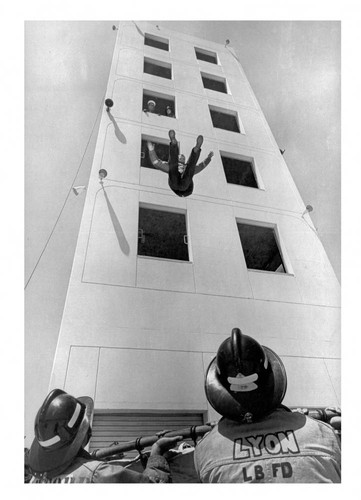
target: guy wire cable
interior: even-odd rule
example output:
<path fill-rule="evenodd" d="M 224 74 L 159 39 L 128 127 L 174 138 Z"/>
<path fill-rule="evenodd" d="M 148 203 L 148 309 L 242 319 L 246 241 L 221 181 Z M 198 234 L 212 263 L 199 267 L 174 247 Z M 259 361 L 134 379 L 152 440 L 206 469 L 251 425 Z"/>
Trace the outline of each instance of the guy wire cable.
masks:
<path fill-rule="evenodd" d="M 68 192 L 62 207 L 53 227 L 41 253 L 25 285 L 24 289 L 25 291 L 27 287 L 48 245 L 58 223 L 65 207 L 67 202 L 80 169 L 90 142 L 93 132 L 99 116 L 100 110 L 102 109 L 105 96 L 104 94 L 101 101 L 91 132 L 82 157 L 79 165 Z"/>

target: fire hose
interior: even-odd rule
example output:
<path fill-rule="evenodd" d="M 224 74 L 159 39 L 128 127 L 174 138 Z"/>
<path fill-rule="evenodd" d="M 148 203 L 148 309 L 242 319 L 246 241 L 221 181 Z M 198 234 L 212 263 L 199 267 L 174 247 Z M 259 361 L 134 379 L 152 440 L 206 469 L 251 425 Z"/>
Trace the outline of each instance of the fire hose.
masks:
<path fill-rule="evenodd" d="M 340 430 L 341 426 L 341 408 L 331 407 L 329 408 L 316 408 L 312 409 L 304 408 L 293 408 L 292 411 L 302 413 L 317 420 L 320 420 L 331 424 L 335 429 Z"/>
<path fill-rule="evenodd" d="M 133 450 L 141 451 L 141 450 L 154 444 L 158 440 L 160 436 L 165 437 L 173 437 L 180 436 L 184 439 L 190 438 L 196 441 L 197 437 L 202 436 L 211 430 L 214 426 L 216 422 L 212 422 L 199 426 L 194 426 L 174 431 L 162 432 L 155 435 L 140 437 L 135 440 L 99 449 L 92 452 L 92 456 L 95 459 L 102 459 L 109 456 L 118 454 Z"/>
<path fill-rule="evenodd" d="M 154 435 L 141 437 L 131 441 L 112 445 L 107 447 L 95 450 L 91 454 L 94 459 L 99 460 L 108 457 L 121 454 L 128 451 L 137 450 L 140 452 L 145 448 L 152 446 L 160 437 L 171 437 L 180 436 L 184 439 L 191 438 L 195 443 L 197 438 L 202 436 L 211 430 L 216 424 L 216 422 L 211 422 L 206 424 L 198 426 L 193 426 L 172 431 L 164 431 Z M 312 418 L 323 421 L 332 425 L 337 433 L 340 434 L 341 428 L 341 410 L 338 408 L 294 408 L 290 411 L 299 412 Z"/>

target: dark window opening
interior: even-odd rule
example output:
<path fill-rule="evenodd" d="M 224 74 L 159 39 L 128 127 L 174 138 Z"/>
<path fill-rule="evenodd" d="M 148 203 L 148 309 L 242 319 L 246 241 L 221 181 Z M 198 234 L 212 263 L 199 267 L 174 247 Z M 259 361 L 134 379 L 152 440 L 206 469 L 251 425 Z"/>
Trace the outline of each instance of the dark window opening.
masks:
<path fill-rule="evenodd" d="M 168 161 L 169 153 L 169 144 L 162 143 L 151 140 L 154 146 L 156 154 L 160 160 L 164 161 Z M 155 169 L 153 165 L 150 160 L 149 153 L 147 145 L 147 140 L 142 138 L 141 145 L 141 166 L 143 167 Z"/>
<path fill-rule="evenodd" d="M 186 261 L 189 260 L 188 254 L 186 220 L 184 214 L 151 209 L 140 207 L 139 212 L 138 239 L 138 255 Z"/>
<path fill-rule="evenodd" d="M 172 78 L 171 70 L 171 66 L 169 65 L 162 65 L 148 59 L 144 59 L 144 73 L 147 73 L 156 76 L 168 79 Z"/>
<path fill-rule="evenodd" d="M 258 188 L 257 182 L 254 173 L 253 168 L 253 164 L 251 160 L 245 160 L 228 157 L 221 154 L 221 157 L 226 178 L 227 182 L 228 183 L 246 186 L 256 188 Z"/>
<path fill-rule="evenodd" d="M 240 131 L 236 116 L 233 114 L 223 112 L 215 110 L 210 108 L 210 112 L 212 121 L 214 127 L 226 130 L 240 133 Z"/>
<path fill-rule="evenodd" d="M 202 75 L 202 79 L 204 87 L 205 88 L 216 91 L 224 93 L 228 94 L 227 93 L 227 87 L 225 81 L 216 79 L 206 76 Z"/>
<path fill-rule="evenodd" d="M 202 49 L 195 48 L 196 58 L 199 60 L 201 60 L 215 64 L 217 64 L 218 63 L 216 54 Z"/>
<path fill-rule="evenodd" d="M 163 97 L 156 96 L 148 92 L 144 92 L 143 95 L 142 109 L 145 111 L 147 110 L 147 104 L 149 100 L 153 100 L 156 104 L 153 113 L 159 115 L 166 116 L 175 117 L 175 104 L 174 100 L 170 97 L 163 96 Z M 167 107 L 170 107 L 172 113 L 170 116 L 167 112 Z"/>
<path fill-rule="evenodd" d="M 237 225 L 243 251 L 248 269 L 252 269 L 259 270 L 282 273 L 286 272 L 279 249 L 276 238 L 274 229 L 272 228 L 246 224 L 238 222 Z"/>
<path fill-rule="evenodd" d="M 166 39 L 162 39 L 159 37 L 153 36 L 146 34 L 145 35 L 144 44 L 150 46 L 161 49 L 167 51 L 169 51 L 169 43 Z"/>

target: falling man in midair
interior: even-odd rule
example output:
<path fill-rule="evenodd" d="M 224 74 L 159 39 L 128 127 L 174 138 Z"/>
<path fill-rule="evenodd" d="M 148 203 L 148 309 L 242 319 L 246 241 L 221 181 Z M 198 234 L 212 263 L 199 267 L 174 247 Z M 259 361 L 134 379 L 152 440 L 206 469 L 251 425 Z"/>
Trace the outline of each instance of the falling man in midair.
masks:
<path fill-rule="evenodd" d="M 170 130 L 169 135 L 170 141 L 168 162 L 163 161 L 158 158 L 153 145 L 149 140 L 147 143 L 150 159 L 154 167 L 168 174 L 168 184 L 174 193 L 181 197 L 186 197 L 192 194 L 194 186 L 193 181 L 193 176 L 203 170 L 210 162 L 214 153 L 211 151 L 205 160 L 197 165 L 200 154 L 204 136 L 200 135 L 197 137 L 196 144 L 193 148 L 187 162 L 185 162 L 185 156 L 179 153 L 179 147 L 176 139 L 174 130 Z"/>

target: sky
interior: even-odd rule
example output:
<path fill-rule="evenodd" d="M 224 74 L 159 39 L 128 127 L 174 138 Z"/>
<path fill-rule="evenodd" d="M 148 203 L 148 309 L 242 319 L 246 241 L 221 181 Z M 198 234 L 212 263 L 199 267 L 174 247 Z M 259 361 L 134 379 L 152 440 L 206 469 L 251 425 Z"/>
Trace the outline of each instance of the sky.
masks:
<path fill-rule="evenodd" d="M 25 228 L 25 442 L 28 447 L 32 440 L 34 416 L 47 393 L 50 376 L 86 192 L 75 195 L 71 187 L 86 185 L 89 177 L 99 118 L 103 105 L 108 77 L 117 31 L 111 29 L 115 21 L 31 21 L 25 23 L 25 205 L 24 210 Z M 305 204 L 313 207 L 311 217 L 337 276 L 340 281 L 340 223 L 341 219 L 340 180 L 340 23 L 336 21 L 265 21 L 261 22 L 207 21 L 151 21 L 156 25 L 222 43 L 228 38 L 239 59 L 280 148 L 285 149 L 284 158 Z"/>
<path fill-rule="evenodd" d="M 340 149 L 341 133 L 341 22 L 303 21 L 290 22 L 270 21 L 257 22 L 210 21 L 203 23 L 175 21 L 169 22 L 155 21 L 155 24 L 220 43 L 230 40 L 230 45 L 236 52 L 280 149 L 285 149 L 284 158 L 305 204 L 313 207 L 311 217 L 337 277 L 341 282 L 340 246 L 341 216 L 341 153 Z"/>
<path fill-rule="evenodd" d="M 85 192 L 76 196 L 72 190 L 73 186 L 86 185 L 90 172 L 100 115 L 103 104 L 116 35 L 112 28 L 113 22 L 78 22 L 48 21 L 44 22 L 26 22 L 25 27 L 25 207 L 24 213 L 25 231 L 25 345 L 25 442 L 28 447 L 33 437 L 33 423 L 37 410 L 47 394 L 52 366 L 85 197 Z"/>

